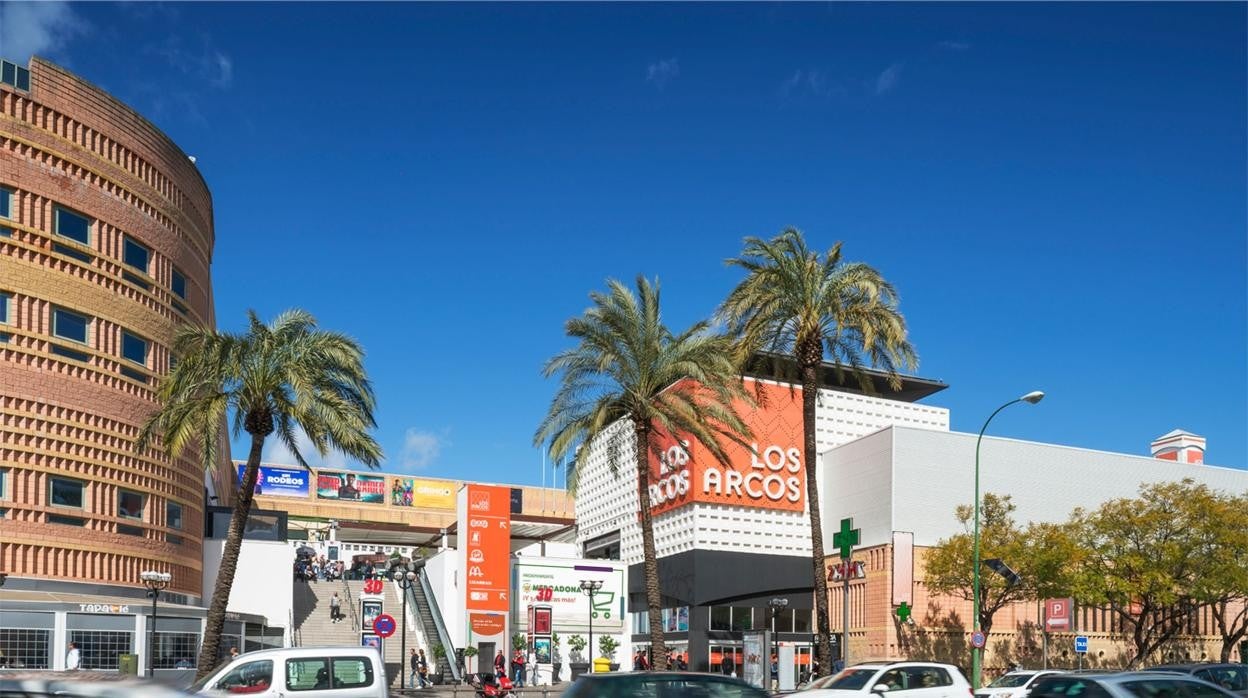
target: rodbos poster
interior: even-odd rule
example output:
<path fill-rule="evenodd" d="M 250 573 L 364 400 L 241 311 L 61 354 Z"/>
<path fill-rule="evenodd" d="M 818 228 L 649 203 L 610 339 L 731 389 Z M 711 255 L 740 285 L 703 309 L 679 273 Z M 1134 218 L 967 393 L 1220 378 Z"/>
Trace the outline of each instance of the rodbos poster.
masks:
<path fill-rule="evenodd" d="M 309 497 L 311 473 L 305 470 L 268 466 L 260 466 L 256 484 L 255 495 L 287 497 Z M 246 464 L 237 464 L 237 481 L 241 483 Z"/>

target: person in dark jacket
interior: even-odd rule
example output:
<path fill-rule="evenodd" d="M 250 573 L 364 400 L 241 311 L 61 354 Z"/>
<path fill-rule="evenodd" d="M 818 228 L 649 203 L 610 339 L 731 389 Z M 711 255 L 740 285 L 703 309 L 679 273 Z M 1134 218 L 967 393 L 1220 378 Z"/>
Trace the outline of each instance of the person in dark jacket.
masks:
<path fill-rule="evenodd" d="M 724 652 L 720 664 L 721 672 L 725 675 L 733 675 L 735 672 L 735 662 L 731 653 L 729 652 Z"/>

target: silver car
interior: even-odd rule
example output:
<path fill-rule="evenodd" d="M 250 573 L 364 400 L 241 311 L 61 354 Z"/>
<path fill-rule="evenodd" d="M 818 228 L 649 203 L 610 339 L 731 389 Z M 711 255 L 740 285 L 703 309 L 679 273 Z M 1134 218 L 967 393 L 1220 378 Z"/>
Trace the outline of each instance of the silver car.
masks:
<path fill-rule="evenodd" d="M 155 682 L 112 672 L 70 671 L 19 671 L 0 671 L 0 696 L 56 696 L 60 698 L 187 698 L 190 694 Z"/>
<path fill-rule="evenodd" d="M 979 698 L 1027 698 L 1031 686 L 1042 677 L 1056 674 L 1061 672 L 1049 670 L 1018 670 L 1004 674 L 989 684 L 974 692 L 974 697 Z"/>
<path fill-rule="evenodd" d="M 1044 677 L 1035 682 L 1031 688 L 1029 698 L 1238 698 L 1235 695 L 1216 685 L 1189 675 L 1139 671 L 1101 674 L 1062 674 Z"/>

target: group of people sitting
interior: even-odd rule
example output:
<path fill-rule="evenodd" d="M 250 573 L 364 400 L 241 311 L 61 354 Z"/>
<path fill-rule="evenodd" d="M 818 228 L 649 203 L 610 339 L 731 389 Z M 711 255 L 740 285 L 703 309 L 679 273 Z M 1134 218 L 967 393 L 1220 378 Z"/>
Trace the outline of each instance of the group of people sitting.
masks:
<path fill-rule="evenodd" d="M 344 563 L 340 561 L 329 561 L 323 556 L 318 557 L 309 555 L 307 556 L 297 556 L 294 562 L 294 577 L 296 581 L 310 582 L 341 579 L 344 573 Z"/>

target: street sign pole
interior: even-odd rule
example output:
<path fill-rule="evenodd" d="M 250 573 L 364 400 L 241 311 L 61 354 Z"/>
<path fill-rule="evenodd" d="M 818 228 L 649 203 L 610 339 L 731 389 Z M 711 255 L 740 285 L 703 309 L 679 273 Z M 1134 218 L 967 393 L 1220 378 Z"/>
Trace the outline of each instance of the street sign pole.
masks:
<path fill-rule="evenodd" d="M 852 517 L 840 520 L 840 530 L 833 535 L 833 545 L 838 548 L 842 562 L 843 590 L 843 619 L 841 655 L 842 667 L 849 667 L 849 608 L 850 596 L 849 591 L 850 563 L 852 559 L 853 546 L 860 542 L 860 529 L 853 529 Z"/>
<path fill-rule="evenodd" d="M 1076 637 L 1078 637 L 1080 632 L 1078 606 L 1072 604 L 1071 611 L 1073 616 L 1071 624 L 1074 629 Z M 1083 653 L 1078 653 L 1078 669 L 1083 670 Z"/>
<path fill-rule="evenodd" d="M 1042 669 L 1048 670 L 1048 618 L 1046 605 L 1042 600 L 1038 600 L 1038 604 L 1041 618 L 1042 640 Z"/>

